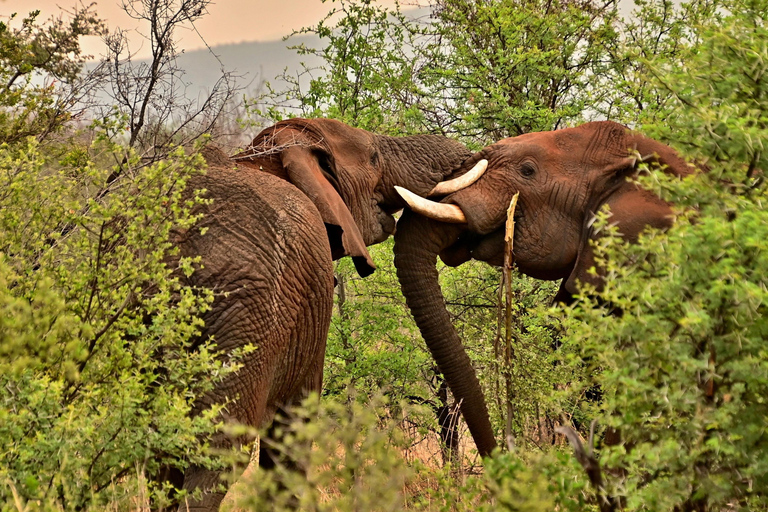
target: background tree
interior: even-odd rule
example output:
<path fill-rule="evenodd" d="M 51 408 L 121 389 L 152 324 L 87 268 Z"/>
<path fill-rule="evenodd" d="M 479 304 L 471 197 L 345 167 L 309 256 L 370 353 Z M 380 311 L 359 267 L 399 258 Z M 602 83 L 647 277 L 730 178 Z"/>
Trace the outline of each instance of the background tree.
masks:
<path fill-rule="evenodd" d="M 324 46 L 315 49 L 304 44 L 292 47 L 298 54 L 318 56 L 325 62 L 317 68 L 304 67 L 294 77 L 285 73 L 268 85 L 268 91 L 251 102 L 252 107 L 271 121 L 281 120 L 286 114 L 307 117 L 329 116 L 360 128 L 395 135 L 413 133 L 412 106 L 418 97 L 414 80 L 420 58 L 412 51 L 415 35 L 408 20 L 397 4 L 391 9 L 377 5 L 374 0 L 331 0 L 335 5 L 324 18 L 315 25 L 295 31 L 284 39 L 297 35 L 310 34 L 319 36 Z"/>
<path fill-rule="evenodd" d="M 221 76 L 202 100 L 185 97 L 186 85 L 183 78 L 184 72 L 176 63 L 178 53 L 175 35 L 177 28 L 193 24 L 207 13 L 208 0 L 131 0 L 123 3 L 123 8 L 130 17 L 141 22 L 147 29 L 147 39 L 152 55 L 148 61 L 134 61 L 129 45 L 127 34 L 120 29 L 106 35 L 107 53 L 100 65 L 92 74 L 100 77 L 103 84 L 103 94 L 110 101 L 97 110 L 102 117 L 111 117 L 116 112 L 128 119 L 127 147 L 139 150 L 144 158 L 153 161 L 166 155 L 176 145 L 187 145 L 204 134 L 212 131 L 222 111 L 236 92 L 232 73 L 221 69 Z"/>
<path fill-rule="evenodd" d="M 75 10 L 67 21 L 62 17 L 49 20 L 47 24 L 41 26 L 37 20 L 40 11 L 33 11 L 19 21 L 17 14 L 10 15 L 8 22 L 0 22 L 0 127 L 0 143 L 15 144 L 28 137 L 44 139 L 61 128 L 64 123 L 83 114 L 84 100 L 93 90 L 95 81 L 87 77 L 83 79 L 79 73 L 86 57 L 81 55 L 78 40 L 79 36 L 101 34 L 105 27 L 89 6 Z"/>
<path fill-rule="evenodd" d="M 555 129 L 583 119 L 589 107 L 588 93 L 595 66 L 606 59 L 606 42 L 616 37 L 617 2 L 605 2 L 562 0 L 511 2 L 500 0 L 473 2 L 462 0 L 438 0 L 435 4 L 432 40 L 425 44 L 431 59 L 423 71 L 431 92 L 437 93 L 447 131 L 484 146 L 500 139 L 533 131 Z"/>
<path fill-rule="evenodd" d="M 663 121 L 674 112 L 673 95 L 653 77 L 658 71 L 651 63 L 663 56 L 665 63 L 665 71 L 685 68 L 691 51 L 701 43 L 701 29 L 703 24 L 710 24 L 719 19 L 722 12 L 718 9 L 722 4 L 719 0 L 678 3 L 664 0 L 656 1 L 636 0 L 629 16 L 616 18 L 614 36 L 606 38 L 601 42 L 605 47 L 605 57 L 594 66 L 594 74 L 591 78 L 587 98 L 592 115 L 618 121 L 633 126 L 640 122 Z"/>

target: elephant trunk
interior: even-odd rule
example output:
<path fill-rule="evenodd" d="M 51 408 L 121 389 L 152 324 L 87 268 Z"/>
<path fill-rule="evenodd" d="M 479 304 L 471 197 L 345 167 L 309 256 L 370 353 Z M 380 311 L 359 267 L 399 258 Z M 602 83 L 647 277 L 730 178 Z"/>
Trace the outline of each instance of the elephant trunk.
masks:
<path fill-rule="evenodd" d="M 471 362 L 449 317 L 438 280 L 436 265 L 437 254 L 456 240 L 462 228 L 455 225 L 443 224 L 406 210 L 398 223 L 394 246 L 395 264 L 399 281 L 407 303 L 430 351 L 460 407 L 481 456 L 488 456 L 497 445 L 490 421 L 483 393 Z"/>

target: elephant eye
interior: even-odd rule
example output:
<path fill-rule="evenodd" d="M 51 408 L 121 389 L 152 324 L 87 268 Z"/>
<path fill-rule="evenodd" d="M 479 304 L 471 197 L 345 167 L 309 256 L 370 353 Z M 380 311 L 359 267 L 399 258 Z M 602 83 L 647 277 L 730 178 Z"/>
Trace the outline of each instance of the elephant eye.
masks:
<path fill-rule="evenodd" d="M 534 175 L 536 171 L 535 167 L 532 163 L 528 162 L 526 162 L 521 165 L 520 172 L 524 177 L 530 177 Z"/>
<path fill-rule="evenodd" d="M 378 152 L 374 151 L 371 156 L 370 159 L 370 165 L 374 167 L 378 165 L 379 160 L 379 156 Z"/>

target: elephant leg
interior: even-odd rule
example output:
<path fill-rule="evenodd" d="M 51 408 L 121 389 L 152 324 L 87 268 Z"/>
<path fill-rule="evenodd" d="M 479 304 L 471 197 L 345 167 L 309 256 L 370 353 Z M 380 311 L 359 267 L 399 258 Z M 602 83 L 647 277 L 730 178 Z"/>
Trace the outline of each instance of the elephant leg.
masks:
<path fill-rule="evenodd" d="M 290 420 L 288 412 L 282 407 L 277 410 L 273 421 L 260 440 L 258 461 L 260 469 L 267 470 L 272 470 L 279 464 L 285 464 L 285 459 L 280 448 L 281 438 L 277 435 L 282 426 L 286 425 Z"/>
<path fill-rule="evenodd" d="M 308 373 L 304 383 L 294 396 L 278 408 L 273 421 L 259 447 L 259 466 L 263 469 L 273 469 L 278 463 L 292 470 L 306 473 L 307 469 L 298 461 L 270 446 L 275 443 L 279 444 L 281 440 L 276 436 L 280 426 L 290 422 L 290 407 L 298 405 L 314 392 L 318 394 L 322 391 L 322 384 L 325 350 L 325 342 L 318 344 L 322 349 Z"/>
<path fill-rule="evenodd" d="M 193 499 L 190 495 L 180 501 L 178 509 L 179 512 L 193 512 L 214 511 L 219 510 L 220 504 L 226 493 L 227 483 L 220 478 L 221 472 L 200 467 L 192 466 L 185 473 L 183 489 L 191 492 L 197 489 L 203 489 L 202 496 L 198 499 Z"/>
<path fill-rule="evenodd" d="M 229 403 L 222 413 L 222 421 L 250 425 L 254 427 L 270 420 L 273 414 L 266 401 L 274 376 L 273 371 L 266 371 L 256 376 L 241 372 L 231 375 L 210 394 L 200 400 L 196 413 L 225 398 L 238 396 L 238 398 Z M 234 468 L 213 470 L 198 466 L 191 466 L 185 471 L 182 489 L 190 493 L 200 490 L 202 494 L 198 500 L 189 496 L 178 501 L 178 511 L 217 511 L 232 482 L 230 478 L 221 477 Z M 225 450 L 250 441 L 249 437 L 233 438 L 222 432 L 218 432 L 210 440 L 210 447 Z M 252 361 L 245 360 L 245 364 Z"/>

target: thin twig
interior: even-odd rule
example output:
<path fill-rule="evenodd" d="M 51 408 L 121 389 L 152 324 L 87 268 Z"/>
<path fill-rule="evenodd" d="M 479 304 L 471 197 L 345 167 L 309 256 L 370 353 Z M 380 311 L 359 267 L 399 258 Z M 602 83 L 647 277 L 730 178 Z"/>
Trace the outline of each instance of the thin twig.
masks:
<path fill-rule="evenodd" d="M 512 417 L 514 413 L 512 402 L 512 354 L 513 350 L 512 345 L 512 297 L 511 274 L 513 262 L 514 226 L 514 213 L 519 196 L 519 192 L 513 196 L 507 211 L 507 217 L 505 229 L 505 240 L 504 263 L 502 272 L 505 292 L 505 333 L 506 395 L 507 413 L 505 434 L 508 444 L 512 438 Z"/>

